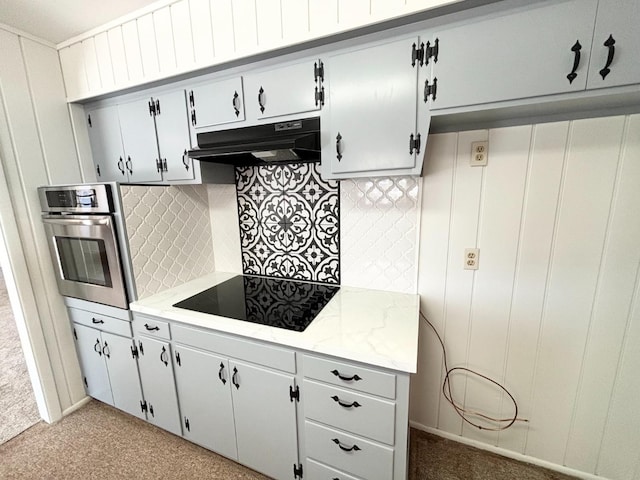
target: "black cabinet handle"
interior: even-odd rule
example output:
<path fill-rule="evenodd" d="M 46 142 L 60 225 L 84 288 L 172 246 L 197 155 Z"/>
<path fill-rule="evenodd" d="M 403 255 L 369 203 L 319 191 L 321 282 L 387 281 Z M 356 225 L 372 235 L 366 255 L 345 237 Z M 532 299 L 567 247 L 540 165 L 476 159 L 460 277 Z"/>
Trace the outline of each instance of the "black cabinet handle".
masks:
<path fill-rule="evenodd" d="M 331 440 L 340 447 L 340 449 L 347 452 L 355 451 L 359 451 L 362 449 L 359 447 L 355 444 L 351 447 L 347 447 L 343 446 L 339 439 L 335 438 Z"/>
<path fill-rule="evenodd" d="M 148 324 L 144 324 L 146 330 L 151 331 L 157 331 L 161 329 L 157 326 L 151 326 Z"/>
<path fill-rule="evenodd" d="M 333 370 L 329 373 L 331 373 L 339 378 L 344 381 L 358 381 L 363 379 L 356 374 L 350 377 L 348 377 L 342 376 L 338 370 Z"/>
<path fill-rule="evenodd" d="M 332 399 L 336 402 L 341 406 L 347 408 L 357 408 L 361 406 L 363 406 L 356 401 L 355 401 L 350 404 L 342 402 L 339 398 L 340 397 L 333 395 L 335 396 L 329 397 Z"/>
<path fill-rule="evenodd" d="M 102 353 L 102 349 L 100 347 L 100 341 L 101 340 L 97 339 L 95 344 L 94 345 L 94 351 L 100 355 L 101 357 Z"/>
<path fill-rule="evenodd" d="M 600 75 L 601 75 L 603 80 L 604 80 L 611 70 L 610 69 L 611 64 L 614 58 L 615 52 L 615 39 L 610 35 L 603 45 L 608 48 L 608 54 L 606 64 L 604 68 L 599 71 Z"/>
<path fill-rule="evenodd" d="M 123 161 L 122 157 L 120 157 L 118 162 L 117 165 L 119 170 L 120 170 L 123 176 L 125 173 Z"/>
<path fill-rule="evenodd" d="M 161 362 L 165 364 L 165 366 L 168 366 L 168 362 L 167 358 L 168 356 L 166 352 L 166 348 L 164 345 L 160 354 L 160 358 Z"/>
<path fill-rule="evenodd" d="M 239 384 L 237 381 L 237 377 L 238 371 L 236 367 L 233 368 L 232 382 L 236 389 L 239 389 Z"/>
<path fill-rule="evenodd" d="M 92 317 L 92 323 L 95 324 L 103 324 L 104 322 L 105 321 L 101 319 L 97 319 L 94 317 Z"/>
<path fill-rule="evenodd" d="M 110 358 L 110 350 L 106 341 L 105 340 L 102 350 L 105 356 L 105 357 Z"/>
<path fill-rule="evenodd" d="M 258 101 L 260 108 L 261 113 L 264 113 L 265 109 L 265 105 L 263 102 L 264 90 L 261 85 L 258 94 Z"/>
<path fill-rule="evenodd" d="M 342 158 L 341 149 L 341 143 L 342 137 L 339 131 L 336 137 L 336 157 L 339 162 Z"/>
<path fill-rule="evenodd" d="M 577 76 L 576 72 L 579 66 L 580 61 L 581 57 L 581 53 L 580 52 L 582 47 L 578 39 L 571 49 L 572 52 L 574 52 L 574 61 L 572 70 L 567 76 L 567 80 L 568 78 L 570 85 Z"/>
<path fill-rule="evenodd" d="M 187 171 L 189 170 L 189 165 L 187 151 L 185 149 L 182 158 L 182 162 L 184 166 Z"/>
<path fill-rule="evenodd" d="M 219 378 L 223 384 L 226 384 L 226 380 L 223 375 L 224 367 L 224 365 L 221 361 L 220 366 L 219 372 L 218 374 Z"/>
<path fill-rule="evenodd" d="M 130 156 L 127 156 L 126 166 L 129 173 L 130 174 L 132 174 L 132 162 Z"/>
<path fill-rule="evenodd" d="M 239 108 L 240 106 L 239 95 L 237 91 L 235 91 L 234 94 L 232 102 L 232 106 L 233 106 L 236 117 L 238 117 L 240 112 Z"/>
<path fill-rule="evenodd" d="M 150 412 L 153 418 L 154 416 L 154 410 L 152 405 L 150 403 L 149 405 L 149 414 Z"/>

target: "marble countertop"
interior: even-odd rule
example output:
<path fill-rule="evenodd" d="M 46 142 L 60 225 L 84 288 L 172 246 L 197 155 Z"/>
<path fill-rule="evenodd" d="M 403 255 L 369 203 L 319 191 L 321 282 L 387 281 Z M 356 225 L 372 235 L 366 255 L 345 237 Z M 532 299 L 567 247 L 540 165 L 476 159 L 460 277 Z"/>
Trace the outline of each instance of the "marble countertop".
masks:
<path fill-rule="evenodd" d="M 339 291 L 302 333 L 173 307 L 172 305 L 193 295 L 233 277 L 234 273 L 216 272 L 132 303 L 130 307 L 132 311 L 158 317 L 185 324 L 233 334 L 251 339 L 261 340 L 316 353 L 329 355 L 404 372 L 416 373 L 419 315 L 419 295 L 346 287 L 341 287 Z"/>

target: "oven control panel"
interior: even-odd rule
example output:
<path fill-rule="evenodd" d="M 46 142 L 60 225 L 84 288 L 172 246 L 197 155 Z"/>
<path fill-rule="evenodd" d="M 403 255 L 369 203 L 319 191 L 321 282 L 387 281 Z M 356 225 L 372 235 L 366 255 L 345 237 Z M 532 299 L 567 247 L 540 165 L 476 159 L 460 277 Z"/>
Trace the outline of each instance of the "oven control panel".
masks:
<path fill-rule="evenodd" d="M 107 184 L 98 184 L 94 185 L 82 185 L 41 187 L 38 189 L 40 198 L 41 207 L 43 212 L 78 213 L 109 213 L 113 211 L 113 205 L 111 193 L 111 186 Z"/>

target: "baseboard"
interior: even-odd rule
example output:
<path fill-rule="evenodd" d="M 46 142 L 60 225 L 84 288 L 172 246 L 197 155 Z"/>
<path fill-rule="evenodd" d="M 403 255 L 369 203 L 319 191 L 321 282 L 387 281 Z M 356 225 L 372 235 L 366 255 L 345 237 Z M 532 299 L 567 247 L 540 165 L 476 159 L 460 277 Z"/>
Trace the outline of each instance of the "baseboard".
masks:
<path fill-rule="evenodd" d="M 87 396 L 82 399 L 71 406 L 64 410 L 63 409 L 62 415 L 63 417 L 68 415 L 72 413 L 88 403 L 91 399 L 91 397 Z"/>
<path fill-rule="evenodd" d="M 473 447 L 526 463 L 532 464 L 538 466 L 564 474 L 587 480 L 608 480 L 604 477 L 598 476 L 580 471 L 530 456 L 522 454 L 475 440 L 456 435 L 430 427 L 425 426 L 415 421 L 410 421 L 410 426 L 416 429 Z"/>

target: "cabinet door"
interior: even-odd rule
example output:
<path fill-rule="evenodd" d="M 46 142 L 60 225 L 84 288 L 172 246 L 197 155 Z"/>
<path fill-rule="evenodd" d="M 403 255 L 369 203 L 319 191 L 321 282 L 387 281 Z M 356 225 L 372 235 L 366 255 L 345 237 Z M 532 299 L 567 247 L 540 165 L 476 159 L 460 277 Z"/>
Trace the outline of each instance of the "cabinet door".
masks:
<path fill-rule="evenodd" d="M 102 352 L 103 348 L 101 334 L 98 330 L 77 324 L 73 324 L 74 334 L 76 341 L 76 347 L 84 379 L 87 394 L 92 397 L 105 403 L 113 405 L 113 400 L 107 368 Z"/>
<path fill-rule="evenodd" d="M 598 88 L 640 83 L 640 62 L 637 55 L 640 50 L 640 2 L 636 0 L 600 0 L 599 3 L 591 56 L 587 88 Z M 612 62 L 607 66 L 609 57 Z"/>
<path fill-rule="evenodd" d="M 188 121 L 188 115 L 184 91 L 180 90 L 163 95 L 157 98 L 159 107 L 155 117 L 160 157 L 165 164 L 164 180 L 169 181 L 194 179 L 192 160 L 185 154 L 190 148 L 190 139 Z"/>
<path fill-rule="evenodd" d="M 435 36 L 438 40 L 439 49 L 437 62 L 433 67 L 433 74 L 437 81 L 437 95 L 431 106 L 431 110 L 585 90 L 597 0 L 572 0 L 530 5 L 515 12 L 464 24 L 437 32 Z M 570 82 L 567 76 L 572 72 L 577 53 L 572 50 L 577 41 L 581 47 L 579 63 L 575 71 L 576 77 Z"/>
<path fill-rule="evenodd" d="M 320 103 L 315 101 L 315 89 L 316 85 L 314 73 L 314 62 L 307 61 L 300 63 L 245 76 L 245 94 L 248 113 L 250 117 L 259 119 L 315 111 L 320 109 Z"/>
<path fill-rule="evenodd" d="M 297 463 L 296 403 L 289 396 L 289 388 L 294 386 L 294 377 L 234 360 L 230 360 L 231 387 L 233 398 L 238 454 L 238 461 L 273 478 L 290 478 L 293 464 Z"/>
<path fill-rule="evenodd" d="M 141 337 L 137 339 L 139 354 L 139 366 L 143 392 L 148 407 L 147 419 L 155 425 L 178 435 L 182 435 L 181 425 L 176 393 L 173 368 L 170 347 L 169 343 L 145 337 Z"/>
<path fill-rule="evenodd" d="M 92 110 L 87 112 L 88 131 L 95 168 L 98 181 L 127 181 L 124 165 L 124 155 L 117 106 L 112 106 Z"/>
<path fill-rule="evenodd" d="M 243 91 L 242 76 L 226 79 L 196 86 L 188 91 L 187 95 L 190 107 L 195 113 L 193 119 L 192 126 L 199 128 L 219 125 L 241 121 L 245 121 L 245 115 Z"/>
<path fill-rule="evenodd" d="M 416 135 L 417 69 L 411 65 L 411 46 L 418 38 L 411 38 L 347 52 L 329 57 L 325 65 L 325 92 L 328 96 L 322 115 L 322 156 L 323 170 L 327 171 L 326 162 L 330 162 L 330 173 L 375 172 L 397 169 L 410 169 L 416 165 L 416 153 L 410 147 L 410 137 Z M 426 135 L 422 140 L 421 153 L 426 142 Z"/>
<path fill-rule="evenodd" d="M 118 110 L 123 143 L 126 156 L 125 167 L 129 182 L 145 182 L 162 180 L 162 173 L 157 164 L 158 157 L 158 148 L 153 114 L 150 114 L 149 103 L 150 99 L 145 99 L 118 105 Z"/>
<path fill-rule="evenodd" d="M 113 406 L 142 419 L 146 419 L 140 405 L 143 399 L 138 370 L 137 362 L 132 353 L 133 339 L 102 332 L 103 348 L 103 354 L 107 364 L 109 377 L 113 398 Z"/>
<path fill-rule="evenodd" d="M 229 458 L 237 459 L 236 441 L 230 382 L 229 366 L 227 359 L 181 346 L 175 348 L 176 365 L 175 369 L 177 390 L 182 414 L 184 437 L 209 449 L 217 452 Z"/>

